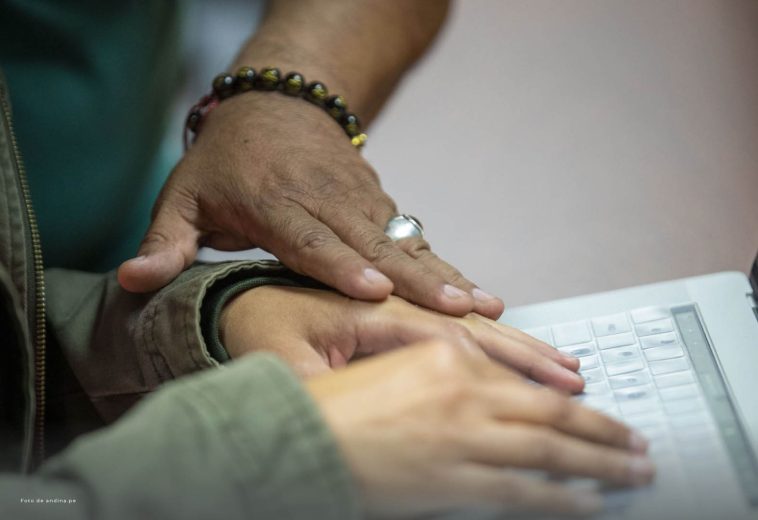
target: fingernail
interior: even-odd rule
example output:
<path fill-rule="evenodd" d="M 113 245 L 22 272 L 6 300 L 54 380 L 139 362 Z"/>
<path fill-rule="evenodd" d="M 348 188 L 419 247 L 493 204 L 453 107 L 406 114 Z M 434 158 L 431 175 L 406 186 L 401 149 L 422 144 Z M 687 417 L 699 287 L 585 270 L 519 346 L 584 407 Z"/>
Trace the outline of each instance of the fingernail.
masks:
<path fill-rule="evenodd" d="M 375 269 L 371 268 L 365 268 L 363 272 L 364 277 L 369 283 L 374 284 L 384 284 L 390 282 L 389 278 L 388 278 L 380 272 Z"/>
<path fill-rule="evenodd" d="M 496 297 L 484 291 L 479 288 L 475 288 L 472 290 L 472 294 L 475 299 L 482 302 L 487 302 L 496 299 Z"/>
<path fill-rule="evenodd" d="M 643 435 L 638 432 L 633 430 L 629 435 L 628 444 L 630 450 L 636 453 L 642 454 L 646 453 L 649 445 L 648 441 Z"/>
<path fill-rule="evenodd" d="M 604 502 L 602 496 L 596 493 L 586 492 L 578 493 L 574 496 L 576 508 L 582 513 L 591 513 L 599 511 L 604 508 Z"/>
<path fill-rule="evenodd" d="M 449 284 L 444 284 L 443 291 L 446 296 L 452 299 L 456 299 L 467 296 L 466 292 L 460 289 Z"/>
<path fill-rule="evenodd" d="M 655 468 L 652 462 L 646 457 L 636 456 L 631 458 L 629 465 L 629 473 L 633 484 L 640 485 L 648 483 L 655 473 Z"/>

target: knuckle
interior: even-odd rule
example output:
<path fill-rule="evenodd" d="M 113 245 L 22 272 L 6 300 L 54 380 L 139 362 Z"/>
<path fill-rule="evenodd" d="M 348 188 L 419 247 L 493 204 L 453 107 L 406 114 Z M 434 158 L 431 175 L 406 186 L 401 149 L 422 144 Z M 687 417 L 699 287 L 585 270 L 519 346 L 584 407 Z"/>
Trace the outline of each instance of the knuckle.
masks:
<path fill-rule="evenodd" d="M 451 336 L 455 338 L 465 337 L 466 338 L 471 338 L 472 336 L 468 328 L 461 324 L 451 320 L 443 318 L 442 325 L 447 333 Z"/>
<path fill-rule="evenodd" d="M 385 193 L 378 189 L 378 192 L 365 213 L 366 216 L 372 221 L 384 226 L 389 219 L 389 218 L 397 213 L 397 208 L 394 200 Z"/>
<path fill-rule="evenodd" d="M 431 246 L 425 239 L 418 237 L 411 238 L 406 238 L 398 241 L 397 243 L 408 255 L 417 260 L 427 257 L 437 257 L 431 251 Z"/>
<path fill-rule="evenodd" d="M 364 255 L 369 261 L 374 262 L 395 257 L 397 257 L 400 253 L 393 242 L 388 237 L 382 236 L 378 236 L 369 239 L 366 245 Z"/>
<path fill-rule="evenodd" d="M 454 268 L 450 268 L 449 272 L 447 274 L 448 282 L 456 286 L 462 287 L 471 286 L 471 282 L 458 270 Z"/>
<path fill-rule="evenodd" d="M 379 206 L 384 208 L 393 214 L 397 214 L 397 207 L 395 201 L 386 193 L 382 192 L 381 196 L 379 197 L 378 204 Z"/>
<path fill-rule="evenodd" d="M 156 229 L 150 229 L 146 234 L 143 239 L 141 244 L 143 245 L 167 244 L 173 241 L 171 237 L 164 232 L 160 230 Z"/>
<path fill-rule="evenodd" d="M 468 382 L 468 375 L 467 364 L 465 358 L 465 354 L 459 346 L 447 341 L 435 341 L 430 345 L 431 362 L 429 363 L 431 371 L 439 378 L 451 383 L 464 382 Z"/>
<path fill-rule="evenodd" d="M 299 251 L 312 251 L 319 250 L 331 243 L 332 241 L 330 236 L 326 231 L 318 229 L 305 229 L 296 233 L 294 240 L 295 248 Z"/>

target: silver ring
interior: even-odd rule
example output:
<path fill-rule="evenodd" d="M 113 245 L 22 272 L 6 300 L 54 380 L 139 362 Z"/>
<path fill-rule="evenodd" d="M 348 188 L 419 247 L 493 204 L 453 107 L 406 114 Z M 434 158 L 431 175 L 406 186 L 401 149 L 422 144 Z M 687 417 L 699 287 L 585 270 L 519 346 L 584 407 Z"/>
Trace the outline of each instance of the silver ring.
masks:
<path fill-rule="evenodd" d="M 401 214 L 390 219 L 385 228 L 385 232 L 394 242 L 406 238 L 415 237 L 424 238 L 424 233 L 423 226 L 417 218 L 407 214 Z"/>

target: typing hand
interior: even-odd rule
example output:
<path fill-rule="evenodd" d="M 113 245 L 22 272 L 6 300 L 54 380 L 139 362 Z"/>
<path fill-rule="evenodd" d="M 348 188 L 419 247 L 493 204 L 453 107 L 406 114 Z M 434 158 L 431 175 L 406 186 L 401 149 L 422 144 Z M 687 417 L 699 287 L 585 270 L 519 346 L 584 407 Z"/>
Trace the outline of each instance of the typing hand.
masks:
<path fill-rule="evenodd" d="M 527 384 L 513 372 L 498 365 L 457 342 L 430 341 L 358 362 L 342 370 L 310 379 L 306 384 L 334 433 L 361 492 L 367 514 L 382 517 L 404 517 L 463 507 L 479 507 L 507 513 L 516 510 L 545 513 L 591 513 L 601 508 L 602 502 L 597 494 L 570 489 L 559 482 L 534 478 L 513 470 L 519 468 L 542 470 L 553 474 L 590 477 L 622 485 L 643 485 L 651 481 L 655 469 L 645 455 L 646 441 L 620 423 L 588 409 L 552 390 Z"/>

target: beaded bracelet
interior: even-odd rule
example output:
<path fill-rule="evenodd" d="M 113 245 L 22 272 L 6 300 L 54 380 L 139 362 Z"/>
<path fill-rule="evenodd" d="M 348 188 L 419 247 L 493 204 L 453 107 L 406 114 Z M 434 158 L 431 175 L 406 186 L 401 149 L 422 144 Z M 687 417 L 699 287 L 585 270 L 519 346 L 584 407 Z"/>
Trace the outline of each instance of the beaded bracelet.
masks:
<path fill-rule="evenodd" d="M 319 81 L 314 81 L 307 84 L 302 74 L 292 71 L 282 78 L 279 69 L 267 66 L 258 73 L 251 67 L 241 67 L 236 74 L 222 73 L 215 77 L 212 83 L 212 92 L 204 96 L 190 110 L 185 123 L 184 134 L 184 144 L 185 150 L 189 148 L 191 134 L 196 138 L 204 117 L 223 100 L 235 95 L 252 90 L 263 91 L 278 91 L 294 97 L 300 97 L 324 109 L 340 125 L 351 140 L 352 145 L 359 149 L 366 143 L 368 136 L 362 132 L 360 122 L 357 116 L 347 111 L 347 103 L 342 95 L 329 95 L 327 87 Z"/>

